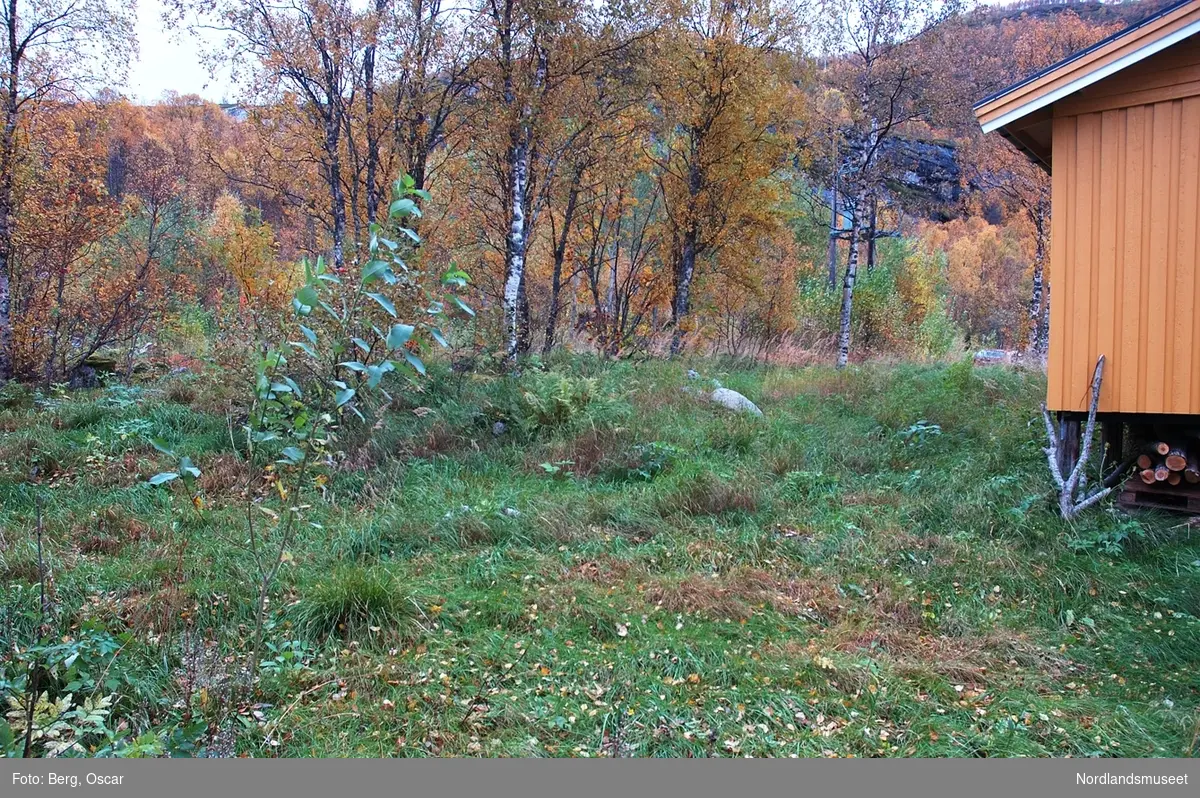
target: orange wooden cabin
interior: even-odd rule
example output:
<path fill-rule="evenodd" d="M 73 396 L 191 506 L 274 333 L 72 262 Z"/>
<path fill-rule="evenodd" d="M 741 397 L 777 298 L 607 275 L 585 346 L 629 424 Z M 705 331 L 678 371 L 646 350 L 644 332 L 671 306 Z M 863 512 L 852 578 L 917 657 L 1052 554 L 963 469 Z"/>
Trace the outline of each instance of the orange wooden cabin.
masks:
<path fill-rule="evenodd" d="M 1100 354 L 1106 361 L 1097 416 L 1111 425 L 1140 424 L 1145 436 L 1160 433 L 1163 425 L 1197 425 L 1200 414 L 1200 78 L 1200 0 L 1184 0 L 978 103 L 974 110 L 984 132 L 997 131 L 1051 173 L 1050 327 L 1047 407 L 1074 422 L 1088 410 L 1093 369 Z"/>

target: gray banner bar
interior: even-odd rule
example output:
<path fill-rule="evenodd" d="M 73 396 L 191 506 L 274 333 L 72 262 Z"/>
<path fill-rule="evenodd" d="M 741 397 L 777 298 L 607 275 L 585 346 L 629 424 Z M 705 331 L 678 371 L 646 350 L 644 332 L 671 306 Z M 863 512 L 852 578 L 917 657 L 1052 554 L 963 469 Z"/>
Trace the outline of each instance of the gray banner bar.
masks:
<path fill-rule="evenodd" d="M 991 798 L 1146 796 L 1200 796 L 1200 771 L 1191 760 L 594 760 L 223 760 L 0 760 L 0 796 L 7 798 L 142 798 L 198 798 L 246 796 L 273 798 L 388 796 L 491 796 L 610 798 L 645 795 L 682 798 L 782 796 L 852 796 L 885 795 L 889 798 L 959 796 Z"/>

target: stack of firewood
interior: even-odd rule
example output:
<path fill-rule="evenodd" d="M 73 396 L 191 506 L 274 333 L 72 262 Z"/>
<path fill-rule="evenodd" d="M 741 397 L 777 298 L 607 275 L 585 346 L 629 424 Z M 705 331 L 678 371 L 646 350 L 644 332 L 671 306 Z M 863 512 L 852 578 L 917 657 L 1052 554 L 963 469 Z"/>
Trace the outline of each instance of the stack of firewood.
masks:
<path fill-rule="evenodd" d="M 1140 478 L 1145 484 L 1164 483 L 1173 486 L 1185 481 L 1190 484 L 1200 484 L 1200 461 L 1190 447 L 1175 445 L 1161 440 L 1150 445 L 1136 460 Z"/>

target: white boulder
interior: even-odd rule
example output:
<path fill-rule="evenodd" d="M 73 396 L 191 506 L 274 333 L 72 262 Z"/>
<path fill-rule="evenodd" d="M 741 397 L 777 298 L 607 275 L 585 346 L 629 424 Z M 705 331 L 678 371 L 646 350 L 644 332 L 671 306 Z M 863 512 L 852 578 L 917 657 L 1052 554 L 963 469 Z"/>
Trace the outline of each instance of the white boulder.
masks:
<path fill-rule="evenodd" d="M 739 392 L 726 388 L 721 387 L 713 391 L 709 397 L 711 401 L 732 411 L 747 413 L 760 417 L 764 414 L 753 402 Z"/>

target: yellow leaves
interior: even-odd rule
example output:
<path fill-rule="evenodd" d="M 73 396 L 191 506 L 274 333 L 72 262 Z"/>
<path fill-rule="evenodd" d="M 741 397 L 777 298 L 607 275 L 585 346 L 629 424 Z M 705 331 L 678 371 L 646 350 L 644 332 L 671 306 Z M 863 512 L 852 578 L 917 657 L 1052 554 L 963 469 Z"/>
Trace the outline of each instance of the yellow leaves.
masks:
<path fill-rule="evenodd" d="M 244 296 L 250 299 L 260 299 L 272 304 L 280 304 L 293 293 L 300 279 L 299 273 L 293 266 L 277 264 L 274 231 L 268 223 L 255 223 L 249 212 L 235 196 L 226 193 L 216 199 L 208 226 L 208 245 L 210 256 L 233 276 Z"/>

